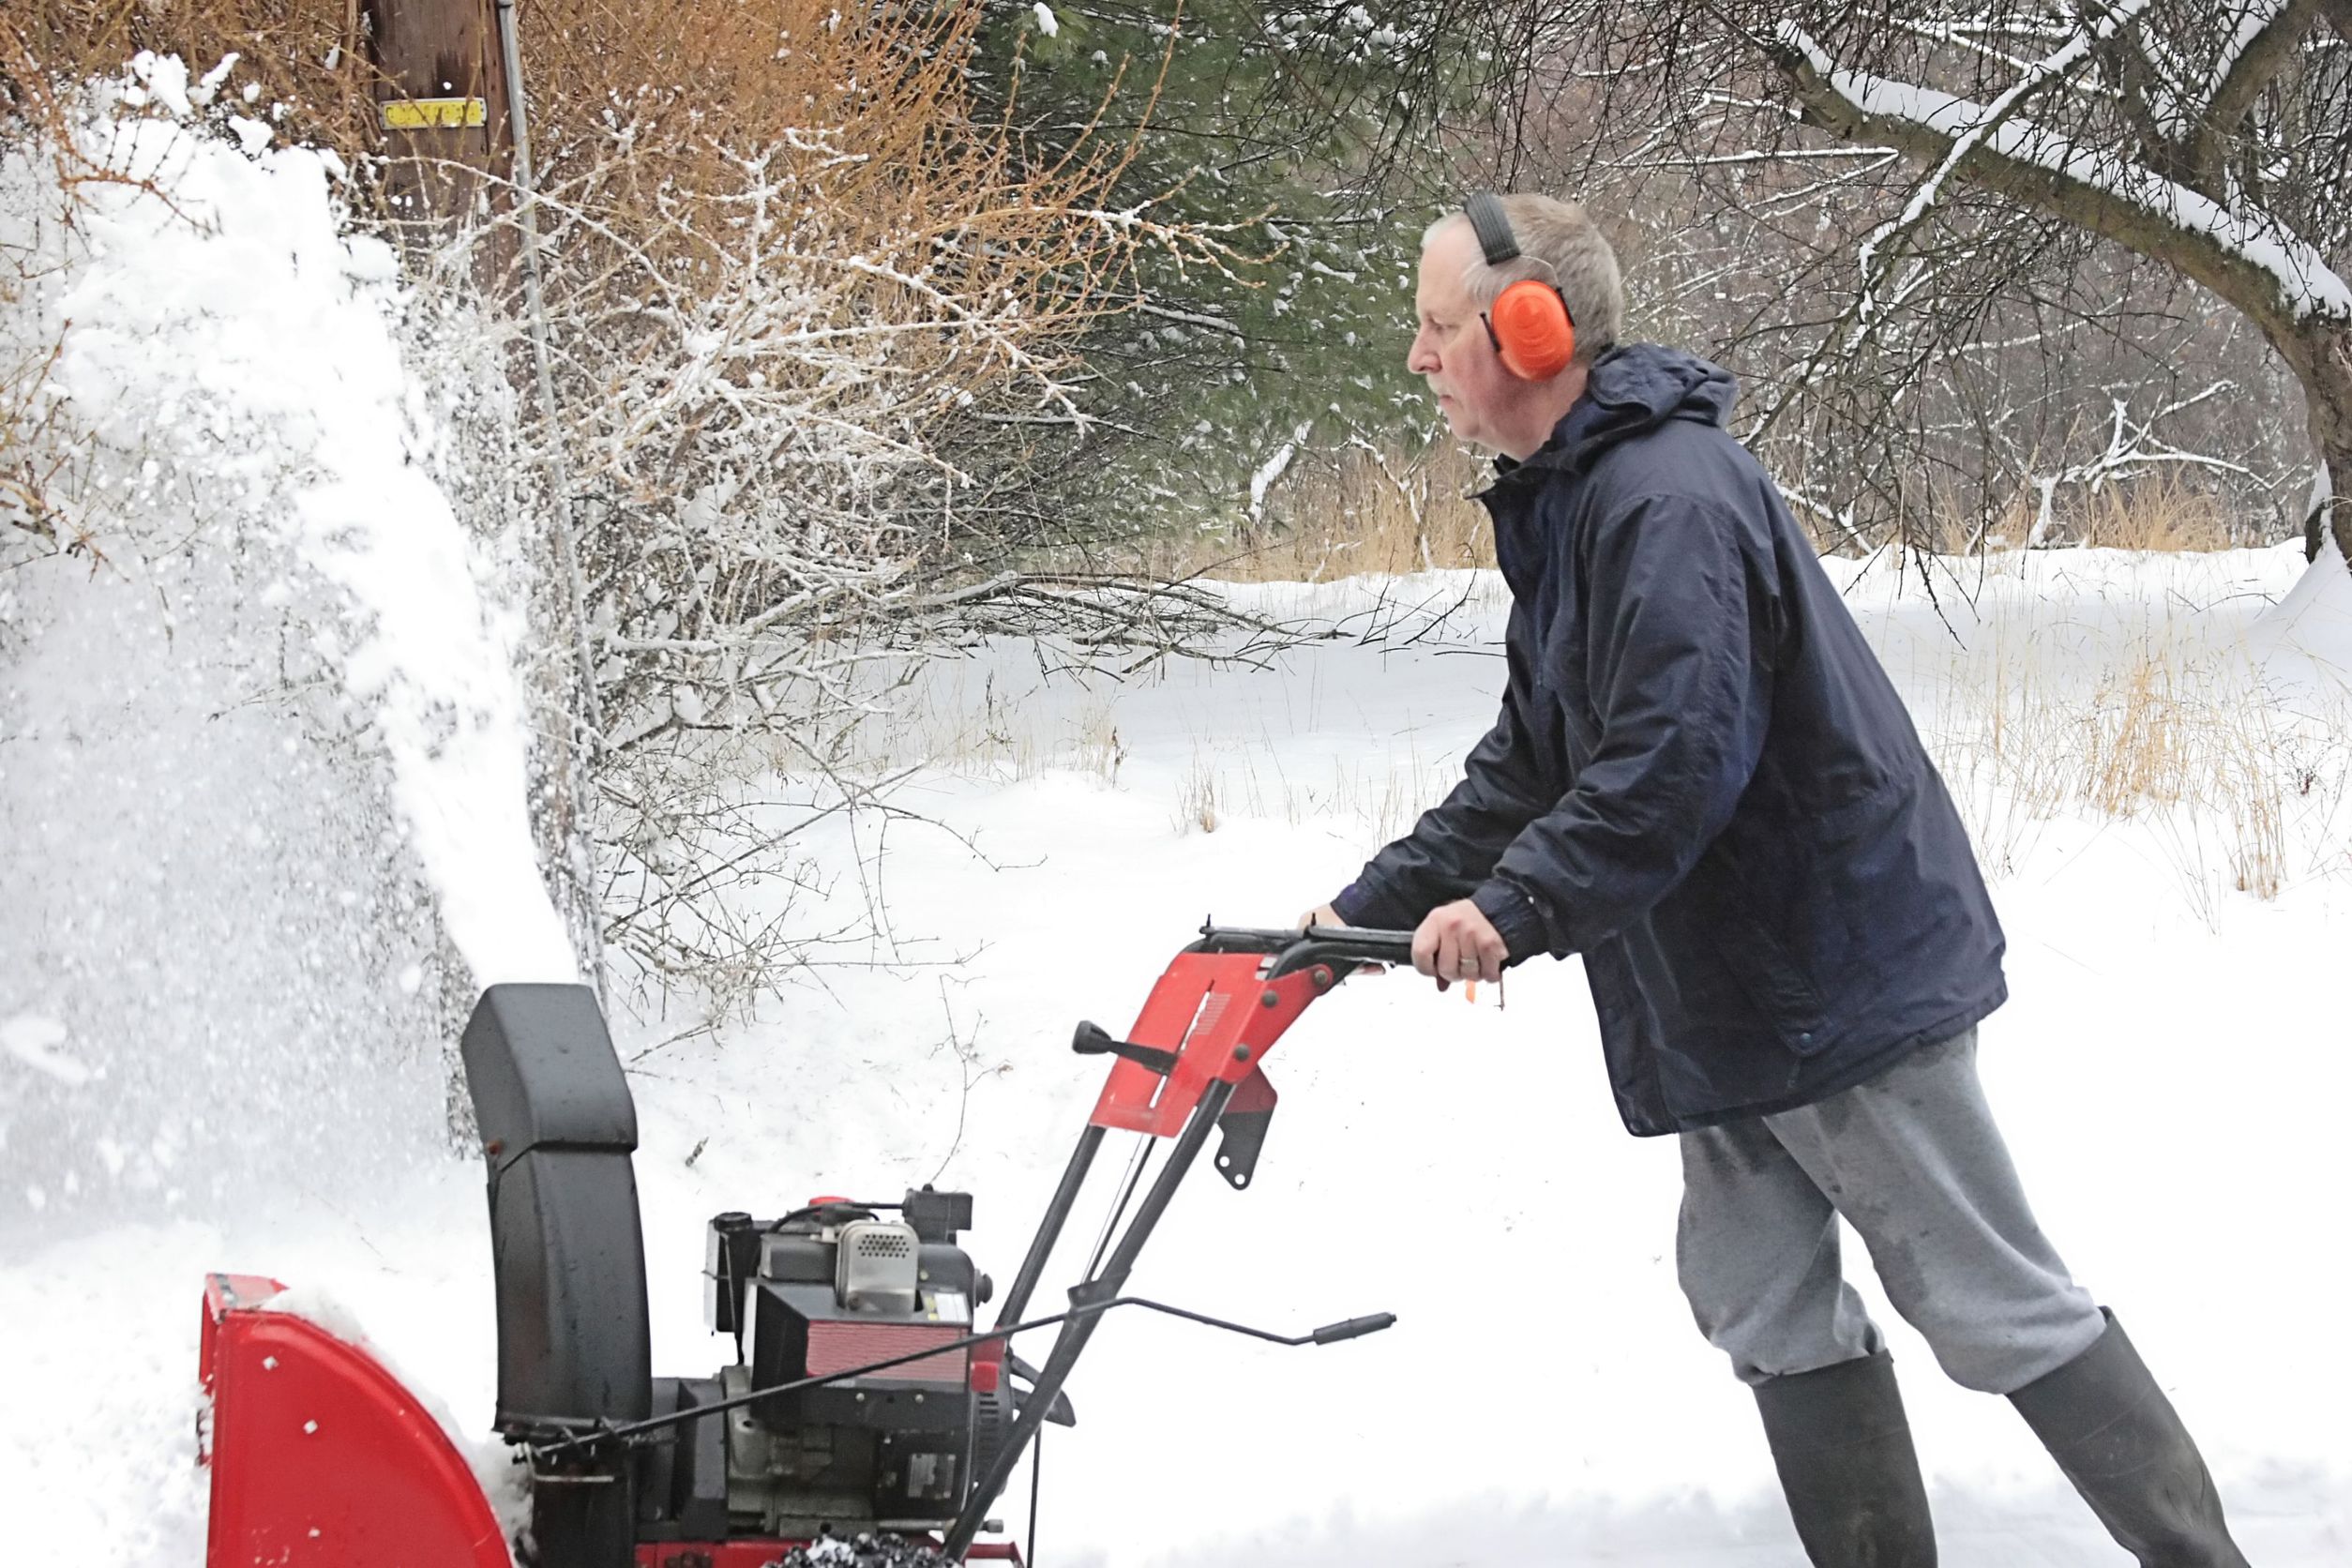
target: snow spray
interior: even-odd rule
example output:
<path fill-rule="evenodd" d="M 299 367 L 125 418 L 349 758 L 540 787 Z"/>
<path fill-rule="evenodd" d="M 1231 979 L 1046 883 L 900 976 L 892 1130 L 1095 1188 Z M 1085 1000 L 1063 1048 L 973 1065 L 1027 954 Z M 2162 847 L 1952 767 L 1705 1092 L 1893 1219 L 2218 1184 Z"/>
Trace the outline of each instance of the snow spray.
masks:
<path fill-rule="evenodd" d="M 566 935 L 538 877 L 529 827 L 519 616 L 484 587 L 487 571 L 423 459 L 433 442 L 430 402 L 401 364 L 394 258 L 382 244 L 339 232 L 331 155 L 275 146 L 268 124 L 233 112 L 222 71 L 194 83 L 176 60 L 142 57 L 128 79 L 91 97 L 71 154 L 120 178 L 61 188 L 54 149 L 23 148 L 0 160 L 0 241 L 34 261 L 0 302 L 0 348 L 16 365 L 53 348 L 41 403 L 62 455 L 59 518 L 87 539 L 0 573 L 0 1235 L 86 1211 L 204 1214 L 260 1193 L 354 1187 L 439 1147 L 443 1107 L 434 970 L 445 932 L 475 984 L 579 977 Z"/>

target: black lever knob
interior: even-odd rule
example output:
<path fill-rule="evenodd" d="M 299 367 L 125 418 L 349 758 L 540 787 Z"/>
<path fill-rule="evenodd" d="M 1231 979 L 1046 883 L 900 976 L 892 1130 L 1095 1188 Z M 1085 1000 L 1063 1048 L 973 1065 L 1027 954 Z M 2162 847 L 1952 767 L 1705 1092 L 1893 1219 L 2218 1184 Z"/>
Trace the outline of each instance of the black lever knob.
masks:
<path fill-rule="evenodd" d="M 1098 1025 L 1089 1021 L 1080 1021 L 1075 1033 L 1072 1048 L 1076 1053 L 1083 1055 L 1111 1054 L 1144 1066 L 1164 1078 L 1172 1073 L 1179 1059 L 1176 1051 L 1117 1040 Z"/>

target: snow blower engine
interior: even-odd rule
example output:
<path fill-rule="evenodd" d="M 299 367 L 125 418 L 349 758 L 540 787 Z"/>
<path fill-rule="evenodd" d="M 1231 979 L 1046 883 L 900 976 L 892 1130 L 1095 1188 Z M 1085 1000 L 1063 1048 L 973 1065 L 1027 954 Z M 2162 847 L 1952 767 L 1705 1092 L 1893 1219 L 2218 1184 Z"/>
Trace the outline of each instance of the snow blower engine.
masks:
<path fill-rule="evenodd" d="M 712 1220 L 703 1282 L 706 1327 L 734 1336 L 738 1360 L 713 1380 L 655 1380 L 656 1413 L 688 1410 L 847 1372 L 844 1380 L 744 1404 L 730 1422 L 705 1421 L 671 1450 L 656 1449 L 641 1518 L 697 1539 L 724 1534 L 724 1527 L 781 1537 L 814 1537 L 830 1529 L 913 1532 L 945 1528 L 1008 1435 L 1014 1408 L 1000 1358 L 981 1359 L 957 1347 L 994 1289 L 955 1243 L 971 1222 L 971 1196 L 923 1188 L 892 1206 L 824 1199 L 764 1225 L 739 1212 Z M 1070 1424 L 1066 1404 L 1048 1418 Z"/>
<path fill-rule="evenodd" d="M 972 1355 L 973 1311 L 993 1290 L 956 1241 L 972 1220 L 970 1196 L 925 1189 L 888 1204 L 823 1198 L 772 1221 L 729 1212 L 710 1221 L 702 1283 L 706 1328 L 733 1338 L 737 1361 L 708 1379 L 651 1376 L 644 1270 L 630 1153 L 637 1143 L 633 1105 L 590 993 L 577 987 L 497 986 L 485 995 L 464 1034 L 463 1054 L 488 1167 L 499 1319 L 498 1431 L 532 1452 L 535 1555 L 550 1565 L 627 1563 L 632 1543 L 928 1532 L 952 1523 L 1008 1432 L 1015 1409 L 1001 1360 Z M 584 1437 L 648 1422 L 638 1443 L 579 1441 Z"/>
<path fill-rule="evenodd" d="M 581 986 L 506 984 L 486 991 L 464 1033 L 461 1049 L 487 1168 L 498 1333 L 496 1428 L 527 1470 L 530 1520 L 521 1557 L 540 1568 L 768 1568 L 780 1562 L 1020 1560 L 988 1513 L 1044 1424 L 1073 1422 L 1063 1386 L 1104 1314 L 1132 1306 L 1286 1345 L 1332 1344 L 1390 1326 L 1385 1313 L 1286 1336 L 1122 1293 L 1138 1254 L 1213 1132 L 1224 1133 L 1214 1167 L 1233 1188 L 1248 1185 L 1276 1099 L 1259 1064 L 1304 1007 L 1357 967 L 1409 961 L 1410 934 L 1319 927 L 1306 933 L 1206 927 L 1156 985 L 1127 1040 L 1081 1023 L 1073 1048 L 1112 1058 L 1108 1080 L 992 1326 L 975 1324 L 994 1288 L 957 1244 L 973 1213 L 970 1195 L 920 1187 L 891 1202 L 822 1197 L 770 1221 L 730 1211 L 709 1222 L 701 1280 L 706 1327 L 733 1340 L 736 1360 L 712 1377 L 655 1377 L 636 1182 L 634 1106 L 592 992 Z M 507 1531 L 445 1431 L 366 1349 L 306 1316 L 268 1279 L 216 1274 L 208 1282 L 201 1363 L 209 1402 L 199 1450 L 213 1470 L 207 1568 L 505 1567 Z M 1144 1134 L 1109 1228 L 1063 1311 L 1023 1318 L 1108 1131 Z M 1011 1353 L 1016 1334 L 1052 1326 L 1059 1332 L 1042 1371 Z M 1164 1138 L 1168 1152 L 1147 1190 L 1148 1153 Z"/>

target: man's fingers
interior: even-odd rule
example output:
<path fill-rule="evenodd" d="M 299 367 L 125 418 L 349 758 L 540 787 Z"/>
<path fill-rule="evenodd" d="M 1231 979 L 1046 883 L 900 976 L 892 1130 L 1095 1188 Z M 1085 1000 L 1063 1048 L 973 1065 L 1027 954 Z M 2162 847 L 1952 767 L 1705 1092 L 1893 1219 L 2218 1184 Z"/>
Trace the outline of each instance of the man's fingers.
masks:
<path fill-rule="evenodd" d="M 1477 980 L 1499 981 L 1508 954 L 1502 940 L 1474 905 L 1462 901 L 1433 912 L 1416 930 L 1412 946 L 1413 967 L 1446 990 L 1453 983 Z"/>
<path fill-rule="evenodd" d="M 1482 972 L 1480 962 L 1470 944 L 1470 934 L 1455 920 L 1441 933 L 1439 947 L 1439 975 L 1443 984 L 1480 978 Z"/>
<path fill-rule="evenodd" d="M 1413 965 L 1417 972 L 1426 976 L 1436 976 L 1438 934 L 1434 918 L 1424 921 L 1416 930 L 1411 948 Z"/>

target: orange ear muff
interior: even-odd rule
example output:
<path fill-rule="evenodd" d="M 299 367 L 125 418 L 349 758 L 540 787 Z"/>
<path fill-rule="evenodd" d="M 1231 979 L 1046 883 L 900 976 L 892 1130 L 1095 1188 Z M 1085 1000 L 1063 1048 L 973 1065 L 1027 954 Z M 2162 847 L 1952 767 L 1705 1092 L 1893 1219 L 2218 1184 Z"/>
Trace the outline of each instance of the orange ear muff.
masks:
<path fill-rule="evenodd" d="M 1506 370 L 1519 379 L 1533 382 L 1547 381 L 1568 367 L 1575 354 L 1575 328 L 1563 296 L 1556 287 L 1534 279 L 1523 279 L 1505 287 L 1485 318 L 1489 337 Z"/>

